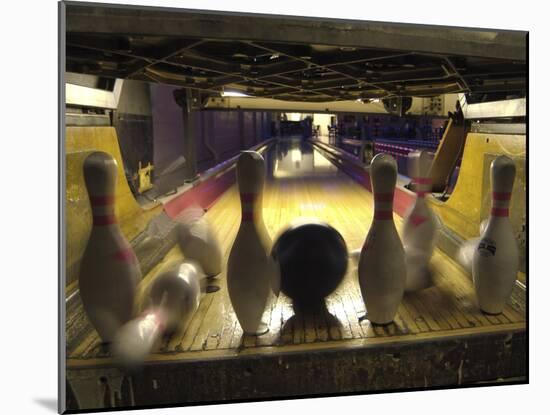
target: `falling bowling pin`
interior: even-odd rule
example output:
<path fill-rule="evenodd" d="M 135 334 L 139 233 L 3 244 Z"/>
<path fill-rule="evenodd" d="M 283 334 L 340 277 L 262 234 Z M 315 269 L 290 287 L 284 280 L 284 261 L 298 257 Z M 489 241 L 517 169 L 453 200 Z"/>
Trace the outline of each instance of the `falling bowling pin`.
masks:
<path fill-rule="evenodd" d="M 117 176 L 117 162 L 112 156 L 104 152 L 93 152 L 84 160 L 84 177 L 93 215 L 93 223 L 90 236 L 82 258 L 79 276 L 79 290 L 84 309 L 103 342 L 111 342 L 119 328 L 133 317 L 136 287 L 141 278 L 141 273 L 138 261 L 133 250 L 119 227 L 115 213 L 115 192 Z"/>
<path fill-rule="evenodd" d="M 218 275 L 222 270 L 222 253 L 220 245 L 204 213 L 203 209 L 198 206 L 194 206 L 185 210 L 180 217 L 181 222 L 178 226 L 178 239 L 180 248 L 186 258 L 197 261 L 201 266 L 207 276 L 212 277 Z"/>
<path fill-rule="evenodd" d="M 395 160 L 390 155 L 381 153 L 373 158 L 370 168 L 371 181 L 374 199 L 374 217 L 361 252 L 358 269 L 359 281 L 361 292 L 367 311 L 367 317 L 373 324 L 388 324 L 392 322 L 396 313 L 404 292 L 406 277 L 406 268 L 404 250 L 393 220 L 393 199 L 397 175 L 397 168 Z"/>
<path fill-rule="evenodd" d="M 519 252 L 516 240 L 509 217 L 509 207 L 514 181 L 516 168 L 513 160 L 506 156 L 499 156 L 491 164 L 492 204 L 491 213 L 485 230 L 474 253 L 472 267 L 475 290 L 479 306 L 483 312 L 491 314 L 498 314 L 502 312 L 512 292 L 515 282 L 519 265 Z"/>
<path fill-rule="evenodd" d="M 176 331 L 185 330 L 199 305 L 201 292 L 201 280 L 206 277 L 198 262 L 185 260 L 169 266 L 167 270 L 155 277 L 149 290 L 148 297 L 149 306 L 135 319 L 125 324 L 118 332 L 113 342 L 112 353 L 125 364 L 134 365 L 141 363 L 150 352 L 164 333 L 172 333 Z"/>
<path fill-rule="evenodd" d="M 427 204 L 425 195 L 431 193 L 431 179 L 429 175 L 432 159 L 427 151 L 416 151 L 409 154 L 410 172 L 415 192 L 417 196 L 414 205 L 406 215 L 403 227 L 403 242 L 407 267 L 407 275 L 405 287 L 405 291 L 414 291 L 425 288 L 431 285 L 431 275 L 428 267 L 435 245 L 437 222 L 435 216 Z"/>
<path fill-rule="evenodd" d="M 280 278 L 275 262 L 270 258 L 271 243 L 266 227 L 263 221 L 262 204 L 265 170 L 264 159 L 259 153 L 251 151 L 243 151 L 238 158 L 236 169 L 238 187 L 240 195 L 241 207 L 241 222 L 237 235 L 230 252 L 227 268 L 227 283 L 230 300 L 239 322 L 245 334 L 261 335 L 269 329 L 261 320 L 262 315 L 268 303 L 271 291 L 278 294 L 279 290 Z"/>
<path fill-rule="evenodd" d="M 140 364 L 151 351 L 165 330 L 167 317 L 164 313 L 163 307 L 152 307 L 147 309 L 138 317 L 128 322 L 122 326 L 115 336 L 111 346 L 111 351 L 114 357 L 126 366 L 134 366 Z"/>

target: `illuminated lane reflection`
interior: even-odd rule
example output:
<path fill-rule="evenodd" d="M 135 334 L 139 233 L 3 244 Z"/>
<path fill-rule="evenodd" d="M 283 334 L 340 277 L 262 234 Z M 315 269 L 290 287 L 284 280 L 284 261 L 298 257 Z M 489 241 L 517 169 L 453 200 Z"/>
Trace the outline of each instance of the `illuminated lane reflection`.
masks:
<path fill-rule="evenodd" d="M 270 150 L 266 157 L 268 168 L 268 179 L 278 180 L 283 179 L 302 178 L 326 176 L 336 177 L 339 173 L 338 169 L 327 159 L 323 155 L 313 148 L 311 143 L 302 141 L 301 139 L 288 139 L 284 140 L 280 139 Z"/>

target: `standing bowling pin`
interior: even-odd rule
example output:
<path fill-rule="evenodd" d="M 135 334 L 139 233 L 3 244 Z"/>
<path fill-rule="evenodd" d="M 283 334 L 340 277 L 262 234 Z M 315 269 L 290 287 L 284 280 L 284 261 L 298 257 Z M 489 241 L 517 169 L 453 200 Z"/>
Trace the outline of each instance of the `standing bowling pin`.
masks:
<path fill-rule="evenodd" d="M 416 151 L 409 154 L 410 172 L 417 197 L 412 209 L 406 215 L 403 227 L 403 242 L 407 267 L 407 275 L 405 287 L 405 291 L 414 291 L 428 287 L 432 284 L 430 272 L 428 267 L 435 245 L 437 223 L 434 215 L 425 200 L 425 195 L 431 193 L 431 179 L 429 175 L 432 159 L 427 151 Z"/>
<path fill-rule="evenodd" d="M 251 151 L 243 151 L 238 158 L 236 169 L 238 187 L 240 196 L 242 214 L 240 227 L 230 252 L 227 269 L 227 282 L 229 295 L 235 314 L 245 334 L 261 335 L 268 330 L 268 326 L 260 321 L 269 300 L 271 289 L 278 294 L 279 290 L 279 275 L 275 264 L 269 255 L 271 242 L 263 221 L 262 204 L 265 170 L 264 159 L 259 153 Z"/>
<path fill-rule="evenodd" d="M 113 343 L 113 355 L 120 359 L 124 364 L 135 365 L 141 363 L 164 333 L 172 333 L 176 331 L 185 330 L 198 307 L 200 302 L 201 282 L 205 275 L 199 264 L 188 260 L 169 266 L 167 271 L 160 273 L 153 281 L 148 293 L 149 306 L 139 317 L 125 324 L 118 332 Z"/>
<path fill-rule="evenodd" d="M 506 156 L 499 156 L 491 164 L 492 202 L 491 214 L 486 228 L 474 253 L 472 267 L 475 290 L 479 306 L 482 311 L 491 314 L 501 313 L 511 295 L 515 282 L 519 265 L 519 253 L 516 240 L 509 217 L 509 205 L 514 182 L 516 168 L 513 160 Z"/>
<path fill-rule="evenodd" d="M 222 270 L 222 253 L 220 245 L 206 217 L 202 208 L 195 206 L 185 210 L 180 217 L 181 221 L 178 227 L 178 239 L 180 248 L 186 258 L 196 260 L 201 266 L 207 276 L 212 277 L 219 274 Z"/>
<path fill-rule="evenodd" d="M 403 296 L 406 278 L 406 267 L 403 247 L 393 220 L 393 199 L 397 175 L 397 168 L 395 160 L 390 155 L 381 153 L 373 158 L 370 168 L 371 181 L 374 199 L 374 217 L 361 252 L 358 269 L 359 281 L 362 295 L 367 311 L 367 317 L 373 324 L 388 324 L 392 322 Z"/>
<path fill-rule="evenodd" d="M 79 290 L 84 309 L 103 342 L 111 342 L 117 330 L 133 317 L 135 289 L 142 276 L 138 261 L 132 248 L 119 227 L 115 214 L 115 192 L 117 176 L 117 162 L 112 156 L 104 152 L 92 152 L 84 162 L 84 177 L 93 215 L 93 223 L 88 243 L 82 258 L 79 277 Z"/>

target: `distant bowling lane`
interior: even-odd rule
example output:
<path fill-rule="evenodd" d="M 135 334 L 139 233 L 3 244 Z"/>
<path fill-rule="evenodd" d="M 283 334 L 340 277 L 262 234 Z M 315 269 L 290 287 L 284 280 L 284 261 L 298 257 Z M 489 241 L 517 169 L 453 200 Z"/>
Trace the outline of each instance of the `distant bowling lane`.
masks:
<path fill-rule="evenodd" d="M 328 223 L 338 230 L 346 241 L 349 251 L 361 247 L 367 233 L 373 213 L 373 201 L 370 193 L 335 166 L 308 142 L 290 139 L 280 141 L 271 148 L 265 156 L 268 169 L 264 201 L 264 219 L 273 238 L 291 222 L 299 218 L 314 218 Z"/>
<path fill-rule="evenodd" d="M 280 346 L 282 350 L 291 345 L 302 345 L 306 350 L 314 345 L 318 347 L 344 347 L 348 345 L 404 341 L 476 333 L 525 329 L 525 316 L 508 306 L 500 316 L 483 315 L 477 308 L 471 280 L 454 261 L 436 249 L 432 261 L 436 286 L 418 293 L 405 296 L 399 308 L 394 324 L 384 327 L 372 326 L 368 320 L 358 320 L 365 312 L 358 285 L 356 268 L 350 261 L 344 281 L 326 300 L 328 314 L 295 316 L 291 301 L 282 294 L 262 318 L 269 323 L 270 331 L 260 337 L 244 336 L 233 312 L 227 292 L 225 269 L 229 253 L 240 223 L 240 205 L 236 184 L 223 194 L 206 214 L 221 244 L 224 257 L 224 269 L 215 282 L 222 289 L 204 297 L 186 332 L 176 334 L 164 341 L 148 360 L 155 361 L 178 359 L 206 359 L 232 353 L 243 347 L 254 353 L 254 348 L 264 346 Z M 264 219 L 272 240 L 290 223 L 297 218 L 315 218 L 328 223 L 340 232 L 346 241 L 348 251 L 361 247 L 368 231 L 373 215 L 373 202 L 371 193 L 340 171 L 309 144 L 296 140 L 280 140 L 264 155 L 268 169 L 264 197 Z M 96 334 L 68 353 L 76 364 L 82 364 L 84 359 L 102 357 L 98 339 Z M 183 257 L 178 247 L 174 248 L 145 278 L 139 289 L 141 297 L 156 273 L 168 262 Z M 394 213 L 394 218 L 399 232 L 402 225 L 402 219 Z M 257 349 L 257 353 L 266 353 L 265 349 Z"/>

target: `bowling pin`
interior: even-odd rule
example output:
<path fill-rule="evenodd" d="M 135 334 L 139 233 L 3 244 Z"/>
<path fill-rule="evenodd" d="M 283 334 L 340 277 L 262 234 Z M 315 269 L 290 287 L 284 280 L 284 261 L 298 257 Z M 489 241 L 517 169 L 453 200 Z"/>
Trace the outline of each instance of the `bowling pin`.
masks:
<path fill-rule="evenodd" d="M 380 153 L 373 158 L 370 167 L 370 172 L 374 201 L 374 217 L 361 252 L 358 269 L 359 283 L 362 295 L 367 311 L 367 317 L 373 324 L 387 324 L 392 322 L 396 313 L 404 292 L 406 277 L 406 268 L 404 250 L 393 220 L 393 199 L 397 175 L 397 164 L 391 155 Z"/>
<path fill-rule="evenodd" d="M 119 328 L 133 317 L 135 289 L 142 276 L 138 261 L 132 248 L 119 227 L 115 213 L 115 192 L 117 176 L 117 162 L 112 156 L 104 152 L 93 152 L 84 160 L 84 177 L 93 215 L 93 223 L 90 236 L 81 261 L 79 277 L 79 290 L 84 309 L 90 321 L 104 342 L 111 342 Z"/>
<path fill-rule="evenodd" d="M 198 262 L 186 260 L 169 266 L 167 270 L 155 277 L 149 290 L 148 297 L 149 306 L 142 312 L 141 316 L 125 324 L 118 332 L 113 343 L 112 351 L 114 356 L 127 365 L 135 365 L 141 363 L 151 351 L 159 339 L 166 333 L 172 333 L 176 331 L 185 330 L 198 307 L 200 302 L 201 286 L 201 280 L 206 277 Z"/>
<path fill-rule="evenodd" d="M 166 318 L 162 307 L 152 307 L 147 309 L 138 317 L 128 322 L 121 327 L 114 337 L 111 347 L 112 355 L 119 361 L 125 365 L 130 366 L 134 366 L 143 362 L 146 357 L 151 351 L 164 332 L 166 325 Z"/>
<path fill-rule="evenodd" d="M 280 279 L 276 264 L 269 254 L 271 250 L 271 242 L 262 216 L 262 203 L 265 174 L 264 158 L 258 153 L 251 151 L 242 151 L 238 159 L 236 169 L 238 189 L 240 194 L 241 208 L 241 222 L 237 235 L 230 252 L 227 268 L 227 285 L 231 303 L 244 333 L 258 335 L 265 333 L 268 329 L 267 325 L 261 322 L 261 318 L 268 303 L 271 290 L 278 295 Z"/>
<path fill-rule="evenodd" d="M 516 168 L 513 160 L 506 156 L 499 156 L 491 164 L 492 204 L 491 213 L 485 230 L 474 253 L 472 266 L 475 291 L 480 309 L 486 313 L 495 314 L 501 313 L 511 295 L 515 282 L 519 265 L 519 252 L 517 243 L 509 217 L 509 205 L 514 182 Z"/>
<path fill-rule="evenodd" d="M 180 248 L 186 258 L 194 260 L 198 262 L 207 276 L 212 277 L 219 274 L 222 269 L 222 253 L 220 245 L 206 217 L 202 208 L 196 206 L 185 210 L 178 219 L 181 221 L 178 225 L 178 240 Z"/>
<path fill-rule="evenodd" d="M 428 267 L 435 245 L 437 226 L 436 218 L 426 202 L 425 195 L 431 193 L 431 179 L 429 175 L 432 159 L 427 151 L 416 151 L 409 154 L 410 173 L 416 196 L 416 200 L 410 211 L 406 214 L 403 229 L 403 242 L 407 267 L 407 277 L 405 287 L 405 291 L 414 291 L 428 287 L 432 284 L 430 272 Z"/>

